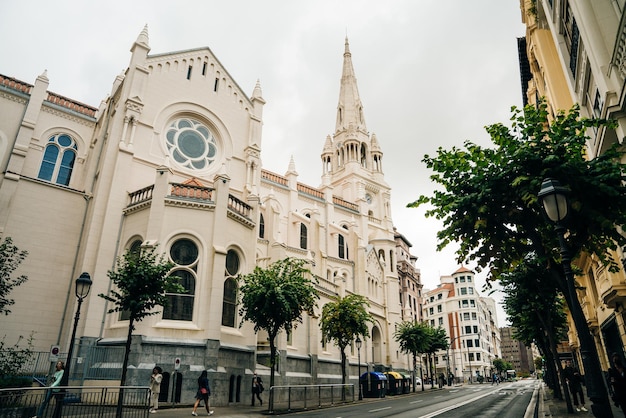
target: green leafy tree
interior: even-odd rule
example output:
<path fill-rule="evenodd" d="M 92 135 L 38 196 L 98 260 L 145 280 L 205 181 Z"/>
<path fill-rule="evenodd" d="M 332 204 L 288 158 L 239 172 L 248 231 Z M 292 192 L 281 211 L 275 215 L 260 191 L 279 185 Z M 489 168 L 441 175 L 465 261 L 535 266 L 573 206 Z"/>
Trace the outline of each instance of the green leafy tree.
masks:
<path fill-rule="evenodd" d="M 33 351 L 33 337 L 32 333 L 26 341 L 26 347 L 21 345 L 24 336 L 20 336 L 15 344 L 11 346 L 6 344 L 5 337 L 0 340 L 0 388 L 9 387 L 20 387 L 32 385 L 32 378 L 22 376 L 23 370 L 23 366 L 32 359 Z"/>
<path fill-rule="evenodd" d="M 117 259 L 115 270 L 110 270 L 107 274 L 114 285 L 109 294 L 99 294 L 99 296 L 114 304 L 113 308 L 109 309 L 107 313 L 123 312 L 129 317 L 129 324 L 122 369 L 121 386 L 126 384 L 128 361 L 131 345 L 132 334 L 135 329 L 135 323 L 141 321 L 146 317 L 160 313 L 156 308 L 160 306 L 168 306 L 169 300 L 165 293 L 179 293 L 184 291 L 177 276 L 168 274 L 175 265 L 166 259 L 164 255 L 159 255 L 156 251 L 156 247 L 144 248 L 138 251 L 127 250 L 122 256 Z"/>
<path fill-rule="evenodd" d="M 513 107 L 512 130 L 500 123 L 485 127 L 495 147 L 487 149 L 466 140 L 463 150 L 454 146 L 451 150 L 438 149 L 436 157 L 425 156 L 423 160 L 434 173 L 430 179 L 442 187 L 431 196 L 422 196 L 407 206 L 415 207 L 425 203 L 433 206 L 426 211 L 426 216 L 442 220 L 444 228 L 437 233 L 439 250 L 452 242 L 459 242 L 457 253 L 458 261 L 475 260 L 479 269 L 490 268 L 491 279 L 498 279 L 501 272 L 507 271 L 532 252 L 554 272 L 553 277 L 564 293 L 566 288 L 560 263 L 559 243 L 553 226 L 545 221 L 537 197 L 543 179 L 550 177 L 557 179 L 570 188 L 571 209 L 568 218 L 568 243 L 574 257 L 582 251 L 595 254 L 615 272 L 620 263 L 611 255 L 617 244 L 626 244 L 626 239 L 614 227 L 626 225 L 626 184 L 623 176 L 625 165 L 619 162 L 624 152 L 614 146 L 592 160 L 586 158 L 587 128 L 594 126 L 612 126 L 608 121 L 580 118 L 577 105 L 566 113 L 560 112 L 553 121 L 549 120 L 546 103 L 540 102 L 538 109 L 528 105 L 523 111 Z"/>
<path fill-rule="evenodd" d="M 7 315 L 12 311 L 8 308 L 16 302 L 8 296 L 14 288 L 22 284 L 27 280 L 27 276 L 21 275 L 14 277 L 13 275 L 15 271 L 21 263 L 27 257 L 28 252 L 24 250 L 19 250 L 19 248 L 13 244 L 11 237 L 5 237 L 0 244 L 0 313 Z"/>
<path fill-rule="evenodd" d="M 498 374 L 502 376 L 503 372 L 507 370 L 506 362 L 503 359 L 499 358 L 495 358 L 492 363 L 494 368 L 496 369 Z"/>
<path fill-rule="evenodd" d="M 305 266 L 308 261 L 292 258 L 277 261 L 266 268 L 256 267 L 252 273 L 239 276 L 239 280 L 242 284 L 239 288 L 241 324 L 246 320 L 254 323 L 254 328 L 256 332 L 262 329 L 267 332 L 270 345 L 270 386 L 274 385 L 276 358 L 276 337 L 281 330 L 290 333 L 302 320 L 303 311 L 312 316 L 319 296 L 315 286 L 317 280 Z"/>
<path fill-rule="evenodd" d="M 545 269 L 533 254 L 529 254 L 525 259 L 512 270 L 501 275 L 500 282 L 504 295 L 504 309 L 515 331 L 512 337 L 528 346 L 535 343 L 548 360 L 546 365 L 548 372 L 546 382 L 554 392 L 555 397 L 562 399 L 561 385 L 567 387 L 563 375 L 559 376 L 562 384 L 558 384 L 560 366 L 559 355 L 557 349 L 558 342 L 566 339 L 567 324 L 563 297 L 550 276 L 549 271 Z M 569 403 L 569 394 L 566 390 L 565 396 Z"/>
<path fill-rule="evenodd" d="M 10 298 L 9 295 L 14 288 L 24 283 L 28 277 L 24 275 L 14 276 L 15 271 L 28 254 L 26 250 L 21 250 L 13 244 L 11 237 L 5 237 L 0 244 L 0 314 L 9 315 L 12 311 L 8 308 L 15 303 L 14 299 Z M 10 345 L 5 342 L 6 336 L 0 339 L 0 387 L 7 387 L 26 386 L 30 381 L 19 377 L 23 367 L 31 358 L 33 345 L 32 346 L 33 337 L 32 333 L 26 341 L 26 347 L 21 345 L 24 336 L 20 336 L 15 344 Z"/>
<path fill-rule="evenodd" d="M 419 355 L 428 351 L 429 341 L 429 327 L 425 324 L 420 322 L 404 321 L 397 325 L 397 327 L 394 333 L 395 340 L 399 343 L 401 352 L 412 355 L 413 365 L 413 392 L 416 392 L 415 379 L 417 375 L 417 359 Z M 424 385 L 422 385 L 422 390 L 424 389 Z"/>
<path fill-rule="evenodd" d="M 353 342 L 357 336 L 369 337 L 368 323 L 373 323 L 373 318 L 367 309 L 369 306 L 367 299 L 360 295 L 354 294 L 350 294 L 344 297 L 335 297 L 332 301 L 327 303 L 323 306 L 320 321 L 320 325 L 322 336 L 322 343 L 329 343 L 333 340 L 340 350 L 341 357 L 342 385 L 347 383 L 346 359 L 345 348 Z"/>
<path fill-rule="evenodd" d="M 427 345 L 425 353 L 428 355 L 429 362 L 430 378 L 432 379 L 432 383 L 436 381 L 436 377 L 433 372 L 434 369 L 432 361 L 435 353 L 440 350 L 446 350 L 449 346 L 449 342 L 447 334 L 445 330 L 441 327 L 436 328 L 429 326 L 426 327 L 427 335 Z M 434 383 L 432 387 L 434 389 Z"/>
<path fill-rule="evenodd" d="M 591 405 L 595 413 L 610 413 L 607 391 L 602 378 L 599 358 L 578 300 L 567 292 L 567 282 L 561 262 L 559 235 L 552 224 L 545 222 L 537 196 L 544 178 L 554 178 L 570 189 L 570 211 L 565 226 L 568 232 L 565 241 L 574 259 L 583 252 L 593 254 L 611 271 L 619 271 L 620 263 L 614 256 L 617 246 L 626 246 L 626 237 L 619 234 L 626 223 L 626 198 L 625 165 L 621 163 L 624 152 L 616 143 L 591 160 L 587 159 L 588 128 L 595 127 L 611 130 L 616 124 L 603 120 L 580 118 L 578 106 L 550 118 L 545 101 L 540 101 L 537 107 L 527 106 L 522 110 L 513 107 L 512 128 L 497 123 L 486 128 L 495 147 L 488 148 L 466 141 L 462 150 L 454 146 L 451 150 L 438 149 L 436 157 L 425 156 L 423 160 L 435 173 L 430 178 L 441 187 L 430 196 L 421 196 L 408 206 L 432 205 L 425 213 L 443 221 L 443 229 L 437 232 L 439 249 L 453 242 L 458 242 L 457 258 L 459 262 L 476 261 L 478 271 L 488 267 L 491 280 L 499 279 L 500 275 L 520 263 L 527 254 L 534 253 L 561 291 L 575 320 L 577 334 L 589 352 L 584 358 L 588 390 L 596 393 L 597 405 Z"/>

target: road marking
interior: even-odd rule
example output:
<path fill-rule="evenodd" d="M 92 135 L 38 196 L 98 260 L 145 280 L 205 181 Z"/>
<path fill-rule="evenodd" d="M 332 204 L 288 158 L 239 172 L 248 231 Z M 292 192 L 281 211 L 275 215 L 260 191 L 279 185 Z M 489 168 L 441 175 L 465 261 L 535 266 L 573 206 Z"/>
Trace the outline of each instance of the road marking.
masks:
<path fill-rule="evenodd" d="M 435 411 L 429 414 L 418 417 L 420 418 L 430 418 L 435 417 L 443 413 L 460 407 L 478 400 L 484 397 L 489 396 L 494 393 L 498 391 L 496 390 L 481 395 L 475 398 L 470 399 L 466 401 L 447 407 L 437 411 Z"/>
<path fill-rule="evenodd" d="M 377 412 L 389 409 L 391 409 L 391 407 L 383 407 L 385 408 L 380 408 L 367 411 L 369 412 Z"/>
<path fill-rule="evenodd" d="M 411 401 L 410 404 L 419 403 L 424 401 L 422 400 L 418 400 L 414 401 Z"/>

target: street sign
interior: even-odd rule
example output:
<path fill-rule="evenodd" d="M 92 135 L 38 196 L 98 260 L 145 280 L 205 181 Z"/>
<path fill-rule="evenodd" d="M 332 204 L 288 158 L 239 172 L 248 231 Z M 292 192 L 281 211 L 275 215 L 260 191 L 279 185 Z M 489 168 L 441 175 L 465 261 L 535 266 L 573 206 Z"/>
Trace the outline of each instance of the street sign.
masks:
<path fill-rule="evenodd" d="M 181 359 L 180 358 L 176 358 L 175 361 L 175 370 L 179 370 L 180 368 L 181 363 Z"/>
<path fill-rule="evenodd" d="M 50 350 L 49 361 L 52 362 L 57 362 L 58 360 L 58 356 L 60 352 L 60 347 L 57 345 L 53 345 Z"/>

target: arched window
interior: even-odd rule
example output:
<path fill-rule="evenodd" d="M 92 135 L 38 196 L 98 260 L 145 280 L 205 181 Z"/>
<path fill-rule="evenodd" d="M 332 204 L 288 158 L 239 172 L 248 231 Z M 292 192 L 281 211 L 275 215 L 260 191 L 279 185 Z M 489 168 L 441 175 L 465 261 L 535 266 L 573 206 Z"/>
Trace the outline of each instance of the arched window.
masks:
<path fill-rule="evenodd" d="M 342 259 L 343 259 L 347 258 L 346 253 L 347 253 L 346 248 L 344 235 L 338 234 L 338 257 Z"/>
<path fill-rule="evenodd" d="M 197 245 L 190 239 L 185 238 L 176 240 L 170 248 L 170 259 L 177 265 L 169 275 L 178 277 L 178 283 L 183 287 L 183 291 L 179 293 L 167 293 L 169 304 L 163 311 L 163 319 L 176 320 L 191 321 L 193 317 L 193 310 L 195 295 L 195 288 L 197 269 L 198 256 L 199 254 Z"/>
<path fill-rule="evenodd" d="M 58 134 L 53 136 L 49 139 L 44 152 L 43 160 L 41 164 L 38 176 L 39 179 L 52 182 L 58 184 L 68 186 L 70 181 L 74 163 L 76 158 L 77 146 L 74 140 L 66 134 Z"/>
<path fill-rule="evenodd" d="M 228 250 L 226 258 L 225 278 L 223 292 L 222 326 L 235 327 L 236 317 L 236 305 L 237 285 L 235 277 L 239 272 L 240 268 L 240 262 L 239 255 L 233 250 Z"/>
<path fill-rule="evenodd" d="M 259 230 L 258 237 L 262 239 L 264 239 L 265 231 L 265 226 L 263 214 L 260 214 L 259 223 Z"/>
<path fill-rule="evenodd" d="M 300 223 L 300 248 L 303 249 L 307 249 L 308 235 L 308 231 L 307 227 L 304 223 Z"/>
<path fill-rule="evenodd" d="M 366 148 L 363 144 L 360 149 L 360 162 L 362 167 L 367 168 L 367 159 Z"/>

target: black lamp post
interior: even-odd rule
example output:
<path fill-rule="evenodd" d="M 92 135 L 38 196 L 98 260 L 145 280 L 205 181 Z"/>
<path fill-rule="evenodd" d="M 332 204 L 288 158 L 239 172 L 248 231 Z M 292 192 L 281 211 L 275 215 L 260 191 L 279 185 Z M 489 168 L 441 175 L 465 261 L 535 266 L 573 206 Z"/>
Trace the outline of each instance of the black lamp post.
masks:
<path fill-rule="evenodd" d="M 587 394 L 592 402 L 591 408 L 594 416 L 599 417 L 613 417 L 608 398 L 608 393 L 604 381 L 598 354 L 595 346 L 595 342 L 589 330 L 588 325 L 576 293 L 575 282 L 571 267 L 571 255 L 564 236 L 565 228 L 562 223 L 568 214 L 568 189 L 564 187 L 556 180 L 547 178 L 543 180 L 538 197 L 541 201 L 546 216 L 554 223 L 559 241 L 562 264 L 567 286 L 567 295 L 566 299 L 576 328 L 580 345 L 580 353 L 585 370 Z"/>
<path fill-rule="evenodd" d="M 360 374 L 361 369 L 360 356 L 360 351 L 362 344 L 362 342 L 359 336 L 357 335 L 355 342 L 356 348 L 357 348 L 358 358 L 358 388 L 359 386 L 358 393 L 358 399 L 360 400 L 364 399 L 362 397 L 362 392 L 360 380 L 361 372 Z"/>
<path fill-rule="evenodd" d="M 74 343 L 80 312 L 81 305 L 84 299 L 89 293 L 92 282 L 90 276 L 87 272 L 83 272 L 76 280 L 75 285 L 75 292 L 78 302 L 74 320 L 73 328 L 67 357 L 63 374 L 59 386 L 63 387 L 68 385 L 72 356 L 74 347 Z M 54 414 L 54 418 L 60 418 L 62 415 L 62 409 L 64 394 L 64 389 L 62 395 L 57 398 Z"/>

